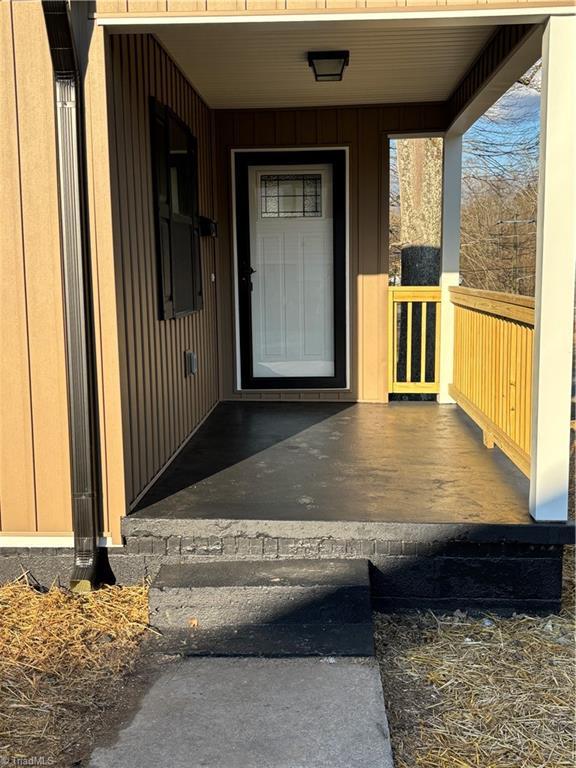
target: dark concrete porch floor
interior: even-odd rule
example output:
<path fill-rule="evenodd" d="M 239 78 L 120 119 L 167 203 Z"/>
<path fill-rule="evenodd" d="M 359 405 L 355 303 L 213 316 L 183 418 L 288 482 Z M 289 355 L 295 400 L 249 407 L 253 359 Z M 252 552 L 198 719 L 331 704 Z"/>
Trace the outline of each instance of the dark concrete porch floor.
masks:
<path fill-rule="evenodd" d="M 498 449 L 488 450 L 483 446 L 481 432 L 457 406 L 428 403 L 385 404 L 283 403 L 221 403 L 136 508 L 129 518 L 188 520 L 194 519 L 399 522 L 412 523 L 528 524 L 528 481 Z"/>

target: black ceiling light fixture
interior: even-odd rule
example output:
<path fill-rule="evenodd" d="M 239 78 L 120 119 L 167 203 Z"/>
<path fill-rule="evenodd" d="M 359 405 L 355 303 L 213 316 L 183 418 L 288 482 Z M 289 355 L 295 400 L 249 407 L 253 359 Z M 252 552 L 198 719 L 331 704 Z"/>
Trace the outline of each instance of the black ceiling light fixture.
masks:
<path fill-rule="evenodd" d="M 344 50 L 338 51 L 312 51 L 308 52 L 308 64 L 313 69 L 316 81 L 321 82 L 341 81 L 345 67 L 349 65 L 349 51 Z"/>

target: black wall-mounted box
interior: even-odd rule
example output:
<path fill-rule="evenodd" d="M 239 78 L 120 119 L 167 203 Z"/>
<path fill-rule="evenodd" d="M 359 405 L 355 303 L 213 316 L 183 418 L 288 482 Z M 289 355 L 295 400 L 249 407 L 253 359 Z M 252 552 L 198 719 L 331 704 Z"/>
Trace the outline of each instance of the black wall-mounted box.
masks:
<path fill-rule="evenodd" d="M 217 237 L 217 222 L 209 217 L 201 216 L 199 218 L 199 230 L 200 236 L 205 237 Z"/>

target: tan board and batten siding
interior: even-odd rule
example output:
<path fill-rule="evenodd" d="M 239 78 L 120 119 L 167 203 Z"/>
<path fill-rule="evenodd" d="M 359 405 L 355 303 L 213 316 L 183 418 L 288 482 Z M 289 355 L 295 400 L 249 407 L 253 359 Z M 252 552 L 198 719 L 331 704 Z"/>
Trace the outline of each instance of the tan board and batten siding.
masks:
<path fill-rule="evenodd" d="M 444 104 L 431 104 L 286 110 L 217 110 L 216 115 L 216 134 L 218 141 L 220 292 L 219 333 L 222 395 L 225 399 L 316 400 L 355 400 L 385 403 L 387 396 L 388 202 L 388 147 L 387 132 L 408 132 L 422 130 L 442 130 L 446 120 Z M 234 374 L 235 368 L 232 219 L 231 200 L 231 149 L 313 147 L 346 147 L 349 153 L 349 209 L 350 387 L 347 391 L 269 392 L 239 392 L 235 387 Z"/>
<path fill-rule="evenodd" d="M 0 430 L 0 530 L 6 534 L 69 534 L 71 530 L 70 473 L 60 246 L 52 67 L 40 3 L 1 3 L 0 7 L 0 200 L 1 295 L 0 312 Z"/>
<path fill-rule="evenodd" d="M 214 179 L 212 171 L 213 141 L 213 119 L 210 111 L 152 36 L 114 36 L 110 38 L 110 123 L 112 136 L 113 206 L 120 227 L 115 252 L 118 273 L 119 328 L 127 502 L 133 502 L 219 400 L 218 382 L 216 288 L 211 276 L 215 271 L 215 242 L 209 238 L 201 238 L 201 252 L 204 308 L 200 311 L 175 320 L 163 321 L 159 319 L 149 133 L 149 99 L 154 97 L 171 108 L 190 128 L 198 142 L 199 176 L 199 208 L 202 215 L 214 217 Z M 198 374 L 188 377 L 184 376 L 184 353 L 188 348 L 198 354 Z"/>
<path fill-rule="evenodd" d="M 505 3 L 498 0 L 95 0 L 96 13 L 104 15 L 113 14 L 192 14 L 196 15 L 226 13 L 232 14 L 287 13 L 313 12 L 322 13 L 348 12 L 361 10 L 372 11 L 386 11 L 443 10 L 447 8 L 466 9 L 490 6 L 497 7 L 564 6 L 574 5 L 570 0 L 556 0 L 552 3 L 546 0 L 509 0 Z"/>
<path fill-rule="evenodd" d="M 214 216 L 212 114 L 151 36 L 119 37 L 109 42 L 101 28 L 94 29 L 86 78 L 88 193 L 93 271 L 104 507 L 103 533 L 120 544 L 120 517 L 218 401 L 217 337 L 214 240 L 202 240 L 204 310 L 188 317 L 165 323 L 158 319 L 148 116 L 149 97 L 155 95 L 181 116 L 198 139 L 200 208 L 203 215 Z M 71 535 L 70 469 L 55 128 L 51 61 L 40 2 L 0 3 L 0 64 L 2 68 L 0 123 L 3 139 L 0 150 L 2 176 L 0 229 L 2 246 L 1 365 L 0 530 L 2 535 Z M 188 348 L 198 353 L 199 371 L 196 377 L 184 378 L 184 352 Z"/>

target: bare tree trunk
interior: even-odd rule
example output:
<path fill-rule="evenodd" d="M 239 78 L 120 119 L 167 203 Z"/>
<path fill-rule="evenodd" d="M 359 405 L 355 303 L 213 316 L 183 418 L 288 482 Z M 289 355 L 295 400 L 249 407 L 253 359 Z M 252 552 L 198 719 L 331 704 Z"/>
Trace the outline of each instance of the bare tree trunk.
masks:
<path fill-rule="evenodd" d="M 402 246 L 401 254 L 402 268 L 402 285 L 435 285 L 439 283 L 440 267 L 441 213 L 442 177 L 442 138 L 433 138 L 397 140 L 397 159 L 400 197 L 401 226 L 400 235 Z"/>
<path fill-rule="evenodd" d="M 440 275 L 441 210 L 442 182 L 442 138 L 397 140 L 397 163 L 400 204 L 401 278 L 402 285 L 439 285 Z M 414 304 L 412 318 L 412 370 L 419 380 L 421 345 L 415 342 L 420 336 L 422 325 L 422 305 Z M 426 363 L 427 378 L 432 377 L 435 357 L 435 336 L 434 332 L 435 316 L 435 307 L 430 306 L 427 326 Z M 406 375 L 406 343 L 407 327 L 406 306 L 401 304 L 399 317 L 400 351 L 398 363 L 400 378 Z"/>

